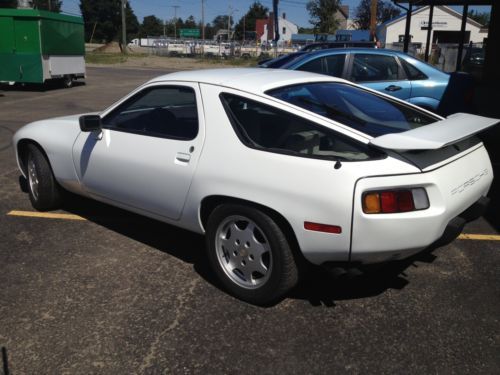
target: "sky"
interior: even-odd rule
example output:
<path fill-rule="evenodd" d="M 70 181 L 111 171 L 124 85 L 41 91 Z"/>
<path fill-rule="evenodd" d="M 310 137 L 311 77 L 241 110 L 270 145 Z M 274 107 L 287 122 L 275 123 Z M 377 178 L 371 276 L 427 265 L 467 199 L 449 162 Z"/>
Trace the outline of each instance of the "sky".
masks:
<path fill-rule="evenodd" d="M 141 23 L 144 16 L 153 15 L 164 20 L 169 20 L 174 18 L 175 10 L 174 6 L 178 6 L 176 15 L 184 20 L 192 14 L 198 22 L 201 18 L 201 0 L 129 0 L 133 10 Z M 228 14 L 232 8 L 232 16 L 237 22 L 248 10 L 254 0 L 204 0 L 205 6 L 205 23 L 211 22 L 217 15 Z M 279 0 L 279 14 L 286 13 L 286 18 L 301 27 L 310 27 L 309 18 L 310 18 L 305 5 L 309 0 Z M 63 0 L 63 11 L 75 14 L 80 14 L 79 5 L 81 0 Z M 360 0 L 342 0 L 342 5 L 349 5 L 350 11 L 350 17 L 353 17 Z M 272 10 L 272 0 L 259 0 L 262 4 Z M 489 7 L 473 7 L 472 9 L 482 12 L 489 12 Z M 461 11 L 461 6 L 457 10 Z"/>

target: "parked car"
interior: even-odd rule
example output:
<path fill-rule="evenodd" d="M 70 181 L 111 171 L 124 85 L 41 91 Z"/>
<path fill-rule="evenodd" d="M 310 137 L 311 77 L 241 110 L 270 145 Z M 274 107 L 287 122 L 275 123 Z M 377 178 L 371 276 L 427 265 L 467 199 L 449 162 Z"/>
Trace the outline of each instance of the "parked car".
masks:
<path fill-rule="evenodd" d="M 307 53 L 308 52 L 304 52 L 298 51 L 297 52 L 293 52 L 288 54 L 283 55 L 273 59 L 270 58 L 262 60 L 258 62 L 259 67 L 268 68 L 278 68 L 284 65 L 285 64 L 287 64 L 300 57 Z"/>
<path fill-rule="evenodd" d="M 326 267 L 351 267 L 363 264 L 406 258 L 436 242 L 455 239 L 466 221 L 476 218 L 484 207 L 493 174 L 487 151 L 475 134 L 495 124 L 500 120 L 464 114 L 445 119 L 404 102 L 339 79 L 305 72 L 255 69 L 224 69 L 172 73 L 149 81 L 101 113 L 60 117 L 31 123 L 18 130 L 13 138 L 19 169 L 28 182 L 30 200 L 36 210 L 50 210 L 60 207 L 62 192 L 66 190 L 206 235 L 209 260 L 217 277 L 229 292 L 241 299 L 258 304 L 268 304 L 278 300 L 297 283 L 299 266 L 305 261 Z"/>
<path fill-rule="evenodd" d="M 321 50 L 303 55 L 282 64 L 277 64 L 272 61 L 267 63 L 274 68 L 308 71 L 343 78 L 378 91 L 381 91 L 434 112 L 438 107 L 449 80 L 449 75 L 419 60 L 398 51 L 383 49 L 350 48 L 348 49 L 335 49 Z"/>
<path fill-rule="evenodd" d="M 371 48 L 375 48 L 376 44 L 375 42 L 367 41 L 337 41 L 333 42 L 319 42 L 308 44 L 301 48 L 300 51 L 309 52 L 320 50 L 336 48 L 360 47 Z"/>

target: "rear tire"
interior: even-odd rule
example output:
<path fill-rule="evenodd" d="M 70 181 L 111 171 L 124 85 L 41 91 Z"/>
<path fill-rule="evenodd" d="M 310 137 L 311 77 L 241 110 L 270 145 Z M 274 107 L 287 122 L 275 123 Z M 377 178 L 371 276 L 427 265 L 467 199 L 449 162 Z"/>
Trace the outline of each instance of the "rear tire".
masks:
<path fill-rule="evenodd" d="M 269 305 L 279 300 L 298 283 L 298 272 L 291 249 L 286 237 L 281 229 L 272 218 L 262 211 L 246 206 L 235 204 L 225 204 L 215 208 L 208 219 L 206 236 L 209 260 L 217 277 L 229 293 L 242 300 L 259 305 Z"/>
<path fill-rule="evenodd" d="M 27 146 L 27 150 L 25 163 L 26 167 L 28 186 L 28 194 L 33 207 L 37 210 L 42 211 L 52 210 L 60 207 L 62 200 L 62 190 L 55 179 L 51 168 L 49 162 L 44 154 L 37 146 L 31 144 Z"/>
<path fill-rule="evenodd" d="M 73 78 L 69 75 L 65 75 L 61 80 L 61 84 L 63 88 L 71 88 L 73 85 Z"/>

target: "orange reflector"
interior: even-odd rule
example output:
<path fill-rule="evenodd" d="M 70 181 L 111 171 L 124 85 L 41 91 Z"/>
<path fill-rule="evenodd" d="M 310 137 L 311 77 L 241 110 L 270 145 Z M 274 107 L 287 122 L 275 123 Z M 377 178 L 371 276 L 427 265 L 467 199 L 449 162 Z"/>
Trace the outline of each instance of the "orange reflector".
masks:
<path fill-rule="evenodd" d="M 317 223 L 308 222 L 304 222 L 304 228 L 307 230 L 322 232 L 338 234 L 340 234 L 342 231 L 340 226 L 323 224 Z"/>
<path fill-rule="evenodd" d="M 364 195 L 363 204 L 363 211 L 370 214 L 375 213 L 380 213 L 381 211 L 380 201 L 380 197 L 379 193 L 367 193 Z"/>

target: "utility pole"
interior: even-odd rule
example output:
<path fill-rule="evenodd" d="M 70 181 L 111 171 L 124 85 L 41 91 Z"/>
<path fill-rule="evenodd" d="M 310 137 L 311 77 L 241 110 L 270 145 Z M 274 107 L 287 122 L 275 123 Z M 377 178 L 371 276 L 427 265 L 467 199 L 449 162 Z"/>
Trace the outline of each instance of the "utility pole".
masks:
<path fill-rule="evenodd" d="M 126 0 L 121 0 L 121 9 L 122 29 L 122 53 L 126 54 L 127 52 L 126 31 Z"/>
<path fill-rule="evenodd" d="M 377 13 L 377 6 L 378 0 L 371 0 L 370 13 L 370 38 L 371 40 L 376 42 L 376 33 Z"/>
<path fill-rule="evenodd" d="M 229 43 L 230 38 L 231 26 L 231 22 L 232 6 L 230 2 L 228 10 L 228 32 L 227 37 Z"/>
<path fill-rule="evenodd" d="M 48 0 L 48 11 L 51 11 L 51 0 Z"/>
<path fill-rule="evenodd" d="M 202 18 L 202 40 L 205 40 L 205 28 L 204 11 L 204 0 L 201 0 L 201 4 Z"/>
<path fill-rule="evenodd" d="M 174 37 L 176 40 L 177 36 L 176 31 L 177 15 L 177 9 L 181 6 L 175 5 L 173 5 L 172 8 L 174 8 Z"/>
<path fill-rule="evenodd" d="M 279 0 L 273 0 L 274 26 L 274 39 L 273 37 L 274 45 L 275 57 L 277 57 L 278 53 L 278 42 L 280 38 L 279 29 L 279 23 L 278 10 Z"/>

